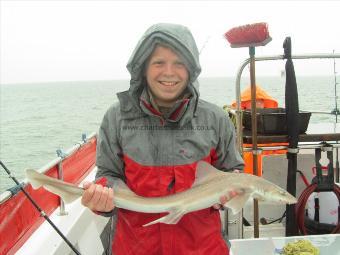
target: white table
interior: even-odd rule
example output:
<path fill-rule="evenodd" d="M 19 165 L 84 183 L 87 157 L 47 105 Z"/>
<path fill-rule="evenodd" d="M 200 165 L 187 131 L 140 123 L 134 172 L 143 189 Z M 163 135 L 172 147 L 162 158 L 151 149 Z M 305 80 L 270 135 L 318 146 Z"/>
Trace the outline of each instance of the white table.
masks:
<path fill-rule="evenodd" d="M 230 240 L 231 244 L 231 255 L 276 255 L 281 254 L 276 251 L 281 249 L 289 242 L 294 242 L 303 239 L 307 239 L 311 241 L 314 246 L 318 247 L 320 251 L 320 255 L 340 255 L 340 234 L 328 234 L 326 235 L 315 235 L 305 236 L 283 237 L 260 238 L 256 239 L 238 239 Z"/>

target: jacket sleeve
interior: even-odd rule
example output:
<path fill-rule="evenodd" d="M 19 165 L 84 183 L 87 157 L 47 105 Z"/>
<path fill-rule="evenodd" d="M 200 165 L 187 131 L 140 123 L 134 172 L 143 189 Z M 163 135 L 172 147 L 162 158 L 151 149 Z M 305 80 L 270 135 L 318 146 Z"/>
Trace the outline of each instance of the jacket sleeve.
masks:
<path fill-rule="evenodd" d="M 119 178 L 124 180 L 124 165 L 122 157 L 122 150 L 119 142 L 117 129 L 119 125 L 119 121 L 117 115 L 119 114 L 118 110 L 116 106 L 111 106 L 105 114 L 100 127 L 98 134 L 97 144 L 96 159 L 96 163 L 98 170 L 96 176 L 96 180 L 106 178 L 106 186 L 112 187 L 114 178 Z"/>
<path fill-rule="evenodd" d="M 224 115 L 224 117 L 221 117 L 217 123 L 219 123 L 219 133 L 218 131 L 219 141 L 216 150 L 216 159 L 212 162 L 215 167 L 222 170 L 227 171 L 232 171 L 236 169 L 243 170 L 244 166 L 244 162 L 237 148 L 236 139 L 235 129 L 228 115 Z"/>
<path fill-rule="evenodd" d="M 95 183 L 100 184 L 103 186 L 113 187 L 114 179 L 119 178 L 124 180 L 124 166 L 122 158 L 122 152 L 117 134 L 117 128 L 119 123 L 117 115 L 118 113 L 117 107 L 111 106 L 105 114 L 103 119 L 98 133 L 96 153 L 96 163 L 98 170 L 96 174 L 96 178 Z M 110 217 L 117 210 L 115 209 L 110 212 L 99 212 L 95 211 L 95 213 L 106 217 Z"/>

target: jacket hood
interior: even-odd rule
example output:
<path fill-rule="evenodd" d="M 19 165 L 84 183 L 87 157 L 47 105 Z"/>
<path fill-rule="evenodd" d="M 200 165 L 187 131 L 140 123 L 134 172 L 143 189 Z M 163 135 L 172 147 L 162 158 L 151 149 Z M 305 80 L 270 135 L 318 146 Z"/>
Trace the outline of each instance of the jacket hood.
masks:
<path fill-rule="evenodd" d="M 199 61 L 199 53 L 194 39 L 190 31 L 187 27 L 178 24 L 160 23 L 152 26 L 147 30 L 139 41 L 132 54 L 127 64 L 127 68 L 131 75 L 130 86 L 129 93 L 134 98 L 138 98 L 144 84 L 144 65 L 157 44 L 163 44 L 170 47 L 183 57 L 189 72 L 190 78 L 188 86 L 190 90 L 194 90 L 194 93 L 198 95 L 198 87 L 197 78 L 201 71 L 201 67 Z"/>

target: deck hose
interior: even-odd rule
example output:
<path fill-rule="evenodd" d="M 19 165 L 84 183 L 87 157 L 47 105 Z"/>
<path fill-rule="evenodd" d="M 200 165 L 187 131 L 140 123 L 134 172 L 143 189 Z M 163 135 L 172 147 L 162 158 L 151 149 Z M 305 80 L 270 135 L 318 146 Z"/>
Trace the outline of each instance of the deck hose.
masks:
<path fill-rule="evenodd" d="M 317 192 L 318 191 L 317 187 L 318 188 L 316 183 L 312 183 L 314 184 L 309 185 L 301 194 L 296 205 L 296 214 L 298 227 L 301 233 L 305 235 L 309 234 L 307 229 L 305 225 L 305 208 L 308 199 L 313 192 Z M 340 187 L 336 184 L 333 185 L 333 190 L 331 190 L 337 197 L 340 205 Z M 336 226 L 333 229 L 331 233 L 340 233 L 340 222 L 339 218 L 340 218 L 339 211 L 338 213 L 338 222 Z"/>

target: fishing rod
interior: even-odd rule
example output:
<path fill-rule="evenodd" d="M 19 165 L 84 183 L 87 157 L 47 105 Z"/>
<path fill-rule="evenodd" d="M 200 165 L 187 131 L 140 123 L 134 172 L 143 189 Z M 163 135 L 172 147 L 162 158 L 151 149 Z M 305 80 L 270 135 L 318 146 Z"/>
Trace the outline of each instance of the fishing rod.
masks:
<path fill-rule="evenodd" d="M 45 219 L 54 229 L 59 235 L 68 245 L 74 252 L 75 254 L 80 255 L 82 254 L 72 245 L 72 244 L 64 235 L 58 228 L 50 219 L 47 215 L 39 206 L 30 195 L 26 192 L 22 186 L 18 181 L 12 174 L 9 169 L 5 166 L 3 162 L 0 159 L 0 164 L 6 172 L 11 179 L 19 186 L 21 190 L 29 200 L 39 212 L 41 216 L 45 218 Z"/>
<path fill-rule="evenodd" d="M 203 45 L 199 51 L 199 55 L 201 55 L 202 52 L 206 46 L 209 41 L 211 37 L 210 34 L 206 39 L 204 43 L 203 44 Z"/>

